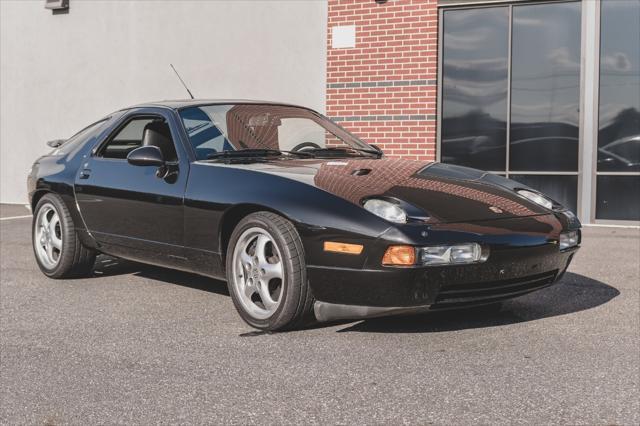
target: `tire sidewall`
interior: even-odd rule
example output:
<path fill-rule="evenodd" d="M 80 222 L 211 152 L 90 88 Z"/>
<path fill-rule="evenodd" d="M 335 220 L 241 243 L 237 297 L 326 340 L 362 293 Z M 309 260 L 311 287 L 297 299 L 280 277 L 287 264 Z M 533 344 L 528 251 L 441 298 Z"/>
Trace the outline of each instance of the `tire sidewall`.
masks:
<path fill-rule="evenodd" d="M 267 216 L 259 213 L 255 213 L 246 217 L 237 225 L 232 234 L 228 247 L 226 258 L 226 269 L 228 289 L 236 309 L 244 321 L 253 327 L 264 330 L 273 330 L 281 328 L 292 320 L 292 305 L 297 305 L 300 291 L 298 283 L 291 281 L 295 275 L 294 266 L 291 260 L 291 251 L 280 230 Z M 237 294 L 233 278 L 233 256 L 237 242 L 244 231 L 253 227 L 258 227 L 264 229 L 271 235 L 279 250 L 282 258 L 284 278 L 282 284 L 283 288 L 280 303 L 277 309 L 270 317 L 263 319 L 256 319 L 246 312 Z M 306 274 L 302 274 L 303 279 Z"/>

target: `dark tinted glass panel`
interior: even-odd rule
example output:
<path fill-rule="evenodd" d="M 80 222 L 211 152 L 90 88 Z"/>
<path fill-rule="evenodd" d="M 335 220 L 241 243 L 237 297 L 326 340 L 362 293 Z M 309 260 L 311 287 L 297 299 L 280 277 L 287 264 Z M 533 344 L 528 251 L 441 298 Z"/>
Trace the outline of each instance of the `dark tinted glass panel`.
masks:
<path fill-rule="evenodd" d="M 515 175 L 511 174 L 510 178 L 524 184 L 545 194 L 554 200 L 562 204 L 573 212 L 577 212 L 577 176 L 573 175 Z"/>
<path fill-rule="evenodd" d="M 596 219 L 622 220 L 640 220 L 640 176 L 621 176 L 597 176 Z"/>
<path fill-rule="evenodd" d="M 598 171 L 640 171 L 640 0 L 606 0 L 601 3 L 601 40 L 599 110 L 598 164 Z"/>
<path fill-rule="evenodd" d="M 504 7 L 469 10 L 453 10 L 444 12 L 443 21 L 443 81 L 441 149 L 442 161 L 488 170 L 505 170 L 506 140 L 508 33 L 508 9 Z"/>
<path fill-rule="evenodd" d="M 580 97 L 581 6 L 578 2 L 513 6 L 511 127 L 510 134 L 510 170 L 551 171 L 577 171 L 578 165 L 579 104 Z"/>

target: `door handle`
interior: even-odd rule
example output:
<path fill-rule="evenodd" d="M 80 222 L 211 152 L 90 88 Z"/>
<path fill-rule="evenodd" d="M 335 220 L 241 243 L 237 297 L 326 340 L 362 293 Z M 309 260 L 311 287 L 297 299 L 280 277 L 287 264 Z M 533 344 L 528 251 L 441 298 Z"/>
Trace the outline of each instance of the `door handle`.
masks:
<path fill-rule="evenodd" d="M 90 177 L 91 171 L 90 169 L 82 169 L 80 173 L 79 179 L 87 179 Z"/>

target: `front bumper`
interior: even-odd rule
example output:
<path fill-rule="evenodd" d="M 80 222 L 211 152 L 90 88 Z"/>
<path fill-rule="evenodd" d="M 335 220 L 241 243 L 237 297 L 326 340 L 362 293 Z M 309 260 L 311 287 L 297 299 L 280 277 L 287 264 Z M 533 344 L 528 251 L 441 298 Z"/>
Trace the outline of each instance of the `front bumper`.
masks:
<path fill-rule="evenodd" d="M 436 267 L 422 267 L 362 269 L 308 266 L 309 281 L 317 303 L 314 310 L 319 321 L 353 318 L 365 318 L 395 314 L 423 312 L 427 310 L 460 308 L 492 303 L 522 295 L 552 285 L 564 274 L 578 248 L 559 251 L 557 244 L 549 243 L 538 246 L 498 248 L 493 247 L 488 262 L 466 265 L 452 265 Z"/>

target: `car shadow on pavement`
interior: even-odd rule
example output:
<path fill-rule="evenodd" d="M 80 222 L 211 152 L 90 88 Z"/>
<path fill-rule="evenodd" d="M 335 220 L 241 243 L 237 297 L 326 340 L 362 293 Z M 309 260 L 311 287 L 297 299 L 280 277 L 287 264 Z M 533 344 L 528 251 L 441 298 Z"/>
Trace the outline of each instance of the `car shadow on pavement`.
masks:
<path fill-rule="evenodd" d="M 119 259 L 104 255 L 100 255 L 96 260 L 94 271 L 95 276 L 104 277 L 123 275 L 133 275 L 203 291 L 229 296 L 228 288 L 225 282 L 211 278 L 186 272 Z"/>
<path fill-rule="evenodd" d="M 602 282 L 574 273 L 566 273 L 561 281 L 547 288 L 504 302 L 500 311 L 492 312 L 481 307 L 458 310 L 430 312 L 419 315 L 392 316 L 359 321 L 343 321 L 315 324 L 309 328 L 320 328 L 345 325 L 339 332 L 400 333 L 417 333 L 440 332 L 489 327 L 519 323 L 568 314 L 594 308 L 606 303 L 620 294 L 618 290 Z M 105 277 L 129 274 L 203 291 L 229 296 L 227 285 L 222 281 L 190 273 L 113 258 L 101 254 L 96 260 L 95 275 Z"/>
<path fill-rule="evenodd" d="M 499 326 L 531 321 L 568 314 L 594 308 L 606 303 L 620 294 L 618 290 L 602 282 L 574 273 L 567 273 L 560 281 L 550 287 L 504 302 L 501 309 L 494 313 L 481 307 L 468 309 L 432 312 L 420 315 L 376 318 L 362 321 L 337 331 L 339 332 L 402 333 L 421 333 L 455 331 L 459 330 Z"/>

